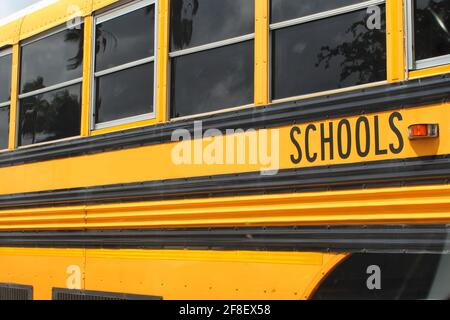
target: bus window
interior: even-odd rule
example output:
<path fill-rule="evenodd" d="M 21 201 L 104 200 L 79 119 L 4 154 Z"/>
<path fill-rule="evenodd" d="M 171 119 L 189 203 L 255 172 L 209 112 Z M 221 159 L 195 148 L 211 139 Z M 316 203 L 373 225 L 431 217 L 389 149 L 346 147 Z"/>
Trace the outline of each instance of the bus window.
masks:
<path fill-rule="evenodd" d="M 187 116 L 252 104 L 254 92 L 254 0 L 225 0 L 221 1 L 199 0 L 172 0 L 171 5 L 171 46 L 170 50 L 171 66 L 171 80 L 170 101 L 172 118 Z"/>
<path fill-rule="evenodd" d="M 409 11 L 408 15 L 409 21 L 409 58 L 410 69 L 421 69 L 450 63 L 450 1 L 446 0 L 409 0 L 408 5 Z"/>
<path fill-rule="evenodd" d="M 77 136 L 80 136 L 81 108 L 81 90 L 83 63 L 83 52 L 84 30 L 83 24 L 70 29 L 59 29 L 22 44 L 21 53 L 21 63 L 19 105 L 19 126 L 18 145 L 23 146 Z"/>
<path fill-rule="evenodd" d="M 0 117 L 0 150 L 6 149 L 8 148 L 9 132 L 9 124 L 10 102 L 11 80 L 12 62 L 12 58 L 11 49 L 0 51 Z"/>
<path fill-rule="evenodd" d="M 310 0 L 298 2 L 286 0 L 272 0 L 271 31 L 272 53 L 272 82 L 271 95 L 274 100 L 337 89 L 386 80 L 386 39 L 385 6 L 383 2 L 374 6 L 372 1 L 324 1 Z"/>
<path fill-rule="evenodd" d="M 95 87 L 94 94 L 95 98 L 94 129 L 99 129 L 136 121 L 150 119 L 155 117 L 154 101 L 155 73 L 155 43 L 156 39 L 155 32 L 156 17 L 155 16 L 155 0 L 148 0 L 137 2 L 96 17 L 95 42 L 95 52 L 94 59 L 95 63 L 94 82 Z"/>

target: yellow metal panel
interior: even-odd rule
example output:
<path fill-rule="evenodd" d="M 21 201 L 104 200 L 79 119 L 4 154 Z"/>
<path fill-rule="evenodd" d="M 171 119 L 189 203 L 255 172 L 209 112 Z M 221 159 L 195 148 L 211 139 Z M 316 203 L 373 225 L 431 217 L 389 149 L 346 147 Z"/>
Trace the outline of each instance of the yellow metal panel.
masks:
<path fill-rule="evenodd" d="M 440 186 L 438 187 L 385 188 L 381 189 L 308 193 L 264 196 L 232 197 L 212 199 L 200 199 L 167 201 L 117 205 L 118 204 L 87 206 L 87 228 L 94 228 L 173 227 L 197 226 L 300 225 L 344 224 L 421 223 L 448 223 L 450 219 L 450 186 Z"/>
<path fill-rule="evenodd" d="M 29 164 L 0 168 L 0 194 L 9 194 L 47 190 L 65 189 L 101 185 L 159 180 L 245 172 L 257 172 L 267 167 L 262 158 L 252 163 L 248 158 L 243 164 L 239 164 L 235 158 L 232 164 L 222 163 L 208 164 L 204 161 L 199 164 L 192 163 L 178 164 L 173 159 L 173 152 L 178 143 L 167 143 L 142 147 Z M 389 111 L 366 116 L 370 124 L 371 146 L 370 153 L 365 157 L 359 156 L 356 150 L 356 143 L 352 143 L 352 152 L 348 159 L 342 159 L 336 155 L 331 159 L 328 152 L 321 159 L 321 139 L 320 127 L 329 128 L 329 123 L 333 122 L 334 135 L 336 138 L 339 119 L 318 121 L 314 122 L 318 130 L 310 134 L 310 151 L 318 154 L 316 161 L 308 162 L 305 158 L 298 164 L 293 164 L 290 156 L 296 154 L 296 148 L 290 136 L 293 125 L 268 130 L 268 137 L 274 132 L 279 134 L 279 139 L 267 139 L 268 149 L 274 148 L 274 164 L 279 152 L 279 169 L 303 168 L 327 165 L 347 164 L 372 161 L 450 154 L 450 140 L 446 138 L 450 129 L 449 103 L 437 105 L 399 110 L 404 120 L 395 122 L 403 137 L 405 147 L 398 155 L 389 151 L 385 154 L 376 154 L 374 133 L 376 115 L 379 123 L 379 139 L 380 147 L 389 150 L 389 144 L 398 145 L 398 139 L 394 131 L 389 126 L 389 120 L 393 112 Z M 440 138 L 409 141 L 408 136 L 408 126 L 419 123 L 437 123 L 440 127 Z M 304 135 L 299 135 L 298 142 L 305 151 L 304 134 L 308 123 L 297 126 Z M 212 143 L 208 138 L 198 142 L 201 159 L 205 149 Z M 230 137 L 235 141 L 234 154 L 238 154 L 238 140 L 245 135 L 240 133 Z M 354 132 L 355 124 L 359 116 L 347 117 L 353 132 L 353 141 L 355 141 Z M 216 143 L 226 146 L 226 137 L 217 137 Z M 192 150 L 197 147 L 191 145 L 191 140 L 182 143 Z M 264 144 L 255 143 L 252 147 L 263 148 Z M 248 155 L 250 148 L 248 143 L 244 152 Z M 334 139 L 334 151 L 338 148 L 336 139 Z M 224 154 L 234 151 L 225 150 Z M 365 135 L 360 138 L 365 140 Z M 253 154 L 259 154 L 258 150 Z"/>
<path fill-rule="evenodd" d="M 92 10 L 95 11 L 103 8 L 109 5 L 116 3 L 117 3 L 121 0 L 92 0 Z"/>
<path fill-rule="evenodd" d="M 138 121 L 124 124 L 110 127 L 103 129 L 99 129 L 91 132 L 91 135 L 96 136 L 94 135 L 99 135 L 114 132 L 120 131 L 147 126 L 153 125 L 159 122 L 158 119 L 150 119 L 148 120 Z"/>
<path fill-rule="evenodd" d="M 20 29 L 22 21 L 22 19 L 18 19 L 14 21 L 2 26 L 0 26 L 0 48 L 7 46 L 12 45 L 17 43 L 20 35 Z"/>
<path fill-rule="evenodd" d="M 388 81 L 393 82 L 405 80 L 406 70 L 406 53 L 405 48 L 404 25 L 404 13 L 403 0 L 386 0 L 387 28 L 387 75 Z"/>
<path fill-rule="evenodd" d="M 92 68 L 92 49 L 93 21 L 93 16 L 89 16 L 84 19 L 84 34 L 83 69 L 82 98 L 81 126 L 81 136 L 84 137 L 89 136 L 90 132 L 90 124 L 91 106 Z"/>
<path fill-rule="evenodd" d="M 424 69 L 422 70 L 410 71 L 409 76 L 410 79 L 414 79 L 419 78 L 432 76 L 442 74 L 450 73 L 450 65 L 445 65 L 441 66 Z"/>
<path fill-rule="evenodd" d="M 36 229 L 34 228 L 43 229 L 81 229 L 85 227 L 86 221 L 86 212 L 84 206 L 80 206 L 76 207 L 64 207 L 50 208 L 28 209 L 9 211 L 4 211 L 0 216 L 0 225 L 3 225 L 4 229 Z"/>
<path fill-rule="evenodd" d="M 209 252 L 193 251 L 140 251 L 137 255 L 135 251 L 125 250 L 103 252 L 98 250 L 87 250 L 86 288 L 93 290 L 101 290 L 121 292 L 131 289 L 132 293 L 162 296 L 167 300 L 180 299 L 300 299 L 311 296 L 311 288 L 316 287 L 310 283 L 319 276 L 319 280 L 323 277 L 322 272 L 328 268 L 329 260 L 335 260 L 335 265 L 346 256 L 344 255 L 290 252 L 286 253 L 258 252 L 229 252 L 213 251 Z M 233 279 L 238 281 L 229 281 Z"/>
<path fill-rule="evenodd" d="M 84 17 L 91 14 L 92 10 L 92 0 L 60 0 L 46 7 L 31 14 L 25 16 L 21 27 L 20 40 L 23 40 L 29 37 L 34 36 L 51 28 L 62 25 L 74 18 L 74 14 Z"/>
<path fill-rule="evenodd" d="M 269 0 L 256 0 L 255 5 L 255 81 L 255 90 L 254 97 L 256 106 L 267 105 L 269 102 L 269 71 L 268 67 L 269 55 L 269 23 L 268 19 L 269 15 Z"/>
<path fill-rule="evenodd" d="M 128 203 L 120 203 L 84 206 L 43 208 L 0 211 L 0 230 L 104 229 L 139 228 L 251 226 L 269 226 L 363 224 L 392 224 L 396 223 L 415 224 L 450 223 L 450 186 L 439 186 L 384 188 L 379 189 L 285 194 L 212 198 Z"/>
<path fill-rule="evenodd" d="M 18 105 L 19 79 L 20 50 L 19 45 L 15 44 L 13 47 L 12 54 L 13 52 L 12 63 L 12 68 L 11 91 L 10 119 L 9 126 L 9 149 L 12 150 L 16 148 L 16 135 L 17 127 Z"/>
<path fill-rule="evenodd" d="M 347 255 L 343 254 L 334 254 L 291 252 L 243 252 L 171 250 L 114 250 L 78 249 L 0 248 L 0 282 L 25 284 L 34 286 L 34 300 L 51 299 L 52 287 L 66 288 L 70 284 L 71 268 L 78 267 L 81 272 L 80 289 L 136 294 L 163 296 L 165 300 L 180 299 L 304 299 L 309 297 L 331 269 L 338 265 Z"/>
<path fill-rule="evenodd" d="M 5 283 L 14 283 L 33 286 L 34 300 L 50 300 L 52 297 L 52 288 L 57 287 L 66 288 L 69 275 L 70 266 L 79 266 L 83 278 L 84 274 L 84 269 L 85 258 L 84 249 L 38 249 L 6 248 L 0 248 L 0 282 Z M 82 278 L 81 283 L 82 288 L 84 288 L 84 279 Z"/>
<path fill-rule="evenodd" d="M 244 251 L 215 251 L 211 250 L 207 251 L 193 250 L 150 250 L 132 249 L 130 250 L 122 250 L 119 252 L 116 250 L 93 250 L 88 252 L 88 256 L 92 258 L 112 259 L 119 258 L 130 260 L 161 260 L 174 261 L 178 260 L 193 261 L 226 262 L 261 263 L 286 264 L 317 265 L 323 265 L 323 253 L 312 253 L 278 252 Z"/>
<path fill-rule="evenodd" d="M 168 120 L 168 70 L 169 56 L 168 58 L 169 50 L 169 10 L 170 0 L 160 0 L 158 10 L 158 37 L 157 60 L 156 73 L 157 71 L 157 80 L 156 103 L 155 109 L 158 122 L 164 122 Z"/>

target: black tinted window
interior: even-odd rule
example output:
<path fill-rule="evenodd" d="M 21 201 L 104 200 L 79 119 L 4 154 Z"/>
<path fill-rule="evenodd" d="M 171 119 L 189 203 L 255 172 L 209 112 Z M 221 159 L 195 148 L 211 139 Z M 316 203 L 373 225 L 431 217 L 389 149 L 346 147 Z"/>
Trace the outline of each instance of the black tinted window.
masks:
<path fill-rule="evenodd" d="M 446 254 L 428 254 L 394 253 L 390 254 L 380 253 L 363 254 L 356 253 L 351 255 L 341 263 L 335 267 L 319 286 L 313 296 L 313 300 L 422 300 L 426 299 L 435 300 L 450 299 L 449 273 L 450 256 Z M 369 273 L 370 267 L 380 268 L 381 274 L 381 290 L 371 290 L 368 284 L 371 273 Z"/>
<path fill-rule="evenodd" d="M 254 0 L 171 0 L 171 50 L 173 51 L 192 47 L 248 34 L 254 33 Z"/>
<path fill-rule="evenodd" d="M 66 30 L 23 46 L 22 51 L 21 78 L 21 93 L 29 92 L 82 77 L 83 53 L 83 27 L 78 28 Z"/>
<path fill-rule="evenodd" d="M 12 55 L 8 54 L 10 55 L 0 56 L 0 103 L 9 101 L 10 99 L 11 82 L 12 60 Z"/>
<path fill-rule="evenodd" d="M 420 60 L 445 55 L 450 54 L 450 1 L 446 0 L 415 0 L 414 23 L 415 47 L 415 56 L 416 60 Z"/>
<path fill-rule="evenodd" d="M 245 42 L 174 58 L 172 66 L 172 92 L 171 97 L 172 117 L 178 117 L 214 111 L 226 108 L 249 104 L 253 103 L 254 58 L 253 41 Z"/>
<path fill-rule="evenodd" d="M 122 71 L 97 78 L 96 89 L 97 87 L 96 98 L 96 123 L 106 122 L 153 112 L 153 108 L 154 64 L 150 63 Z"/>
<path fill-rule="evenodd" d="M 383 5 L 381 29 L 368 29 L 367 22 L 369 15 L 365 9 L 328 18 L 273 31 L 273 76 L 272 96 L 276 99 L 335 89 L 371 82 L 386 80 L 386 51 L 385 14 Z"/>
<path fill-rule="evenodd" d="M 271 0 L 271 22 L 274 23 L 297 18 L 309 15 L 331 10 L 342 7 L 359 3 L 366 1 L 364 0 Z"/>
<path fill-rule="evenodd" d="M 18 145 L 22 146 L 80 135 L 81 101 L 81 85 L 79 84 L 62 89 L 22 99 L 20 102 L 19 121 L 19 138 Z"/>
<path fill-rule="evenodd" d="M 8 107 L 1 107 L 0 110 L 0 150 L 6 149 L 8 148 L 9 130 L 9 118 L 10 108 Z"/>
<path fill-rule="evenodd" d="M 153 56 L 154 51 L 155 10 L 153 5 L 152 5 L 101 23 L 96 26 L 96 71 L 104 70 L 130 62 Z"/>

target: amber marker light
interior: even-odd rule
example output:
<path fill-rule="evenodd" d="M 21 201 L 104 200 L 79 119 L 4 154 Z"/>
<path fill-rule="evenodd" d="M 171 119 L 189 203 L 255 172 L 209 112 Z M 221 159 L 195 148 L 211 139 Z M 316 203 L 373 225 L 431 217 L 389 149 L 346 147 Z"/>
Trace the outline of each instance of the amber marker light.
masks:
<path fill-rule="evenodd" d="M 438 124 L 415 124 L 410 126 L 409 125 L 408 131 L 409 139 L 412 140 L 420 139 L 433 138 L 437 138 L 439 135 L 439 128 Z"/>

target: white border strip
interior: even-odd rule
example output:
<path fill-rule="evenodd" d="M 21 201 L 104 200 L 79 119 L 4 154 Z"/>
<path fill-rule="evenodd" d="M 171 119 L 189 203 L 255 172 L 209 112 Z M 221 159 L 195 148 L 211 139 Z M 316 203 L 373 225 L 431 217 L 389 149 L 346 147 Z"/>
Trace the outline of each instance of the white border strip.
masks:
<path fill-rule="evenodd" d="M 5 48 L 7 49 L 0 50 L 0 57 L 3 57 L 8 55 L 12 55 L 12 48 Z"/>
<path fill-rule="evenodd" d="M 140 0 L 127 4 L 123 5 L 111 10 L 104 13 L 100 14 L 95 17 L 95 25 L 99 24 L 127 14 L 133 12 L 142 8 L 156 3 L 156 0 Z M 157 10 L 155 10 L 155 20 L 157 16 Z"/>
<path fill-rule="evenodd" d="M 172 58 L 180 56 L 194 53 L 208 50 L 221 47 L 238 43 L 243 42 L 254 39 L 254 33 L 250 34 L 249 34 L 242 36 L 236 37 L 203 45 L 190 48 L 169 53 L 169 57 Z"/>
<path fill-rule="evenodd" d="M 25 93 L 18 95 L 19 99 L 23 99 L 28 97 L 37 95 L 45 93 L 74 85 L 82 82 L 83 78 L 79 78 L 72 80 L 61 83 L 30 92 Z"/>
<path fill-rule="evenodd" d="M 363 9 L 371 6 L 384 4 L 386 0 L 370 0 L 372 1 L 367 1 L 360 3 L 339 8 L 310 15 L 290 20 L 274 23 L 270 25 L 270 30 L 274 30 L 278 29 L 292 26 L 309 22 L 326 18 Z"/>
<path fill-rule="evenodd" d="M 60 0 L 41 0 L 41 1 L 37 3 L 27 7 L 4 18 L 0 20 L 0 26 L 2 26 L 12 22 L 32 13 L 40 10 Z"/>
<path fill-rule="evenodd" d="M 127 63 L 117 66 L 100 71 L 94 73 L 95 78 L 99 77 L 128 69 L 150 63 L 155 61 L 155 56 L 150 57 L 142 59 L 132 62 Z"/>
<path fill-rule="evenodd" d="M 123 118 L 106 122 L 103 122 L 96 124 L 95 129 L 98 130 L 104 129 L 120 125 L 137 122 L 142 121 L 150 120 L 154 119 L 155 115 L 155 112 L 151 112 L 153 113 L 142 114 L 125 118 Z"/>
<path fill-rule="evenodd" d="M 444 55 L 442 56 L 434 57 L 426 59 L 420 60 L 415 61 L 413 70 L 418 70 L 433 67 L 450 64 L 450 55 Z"/>

